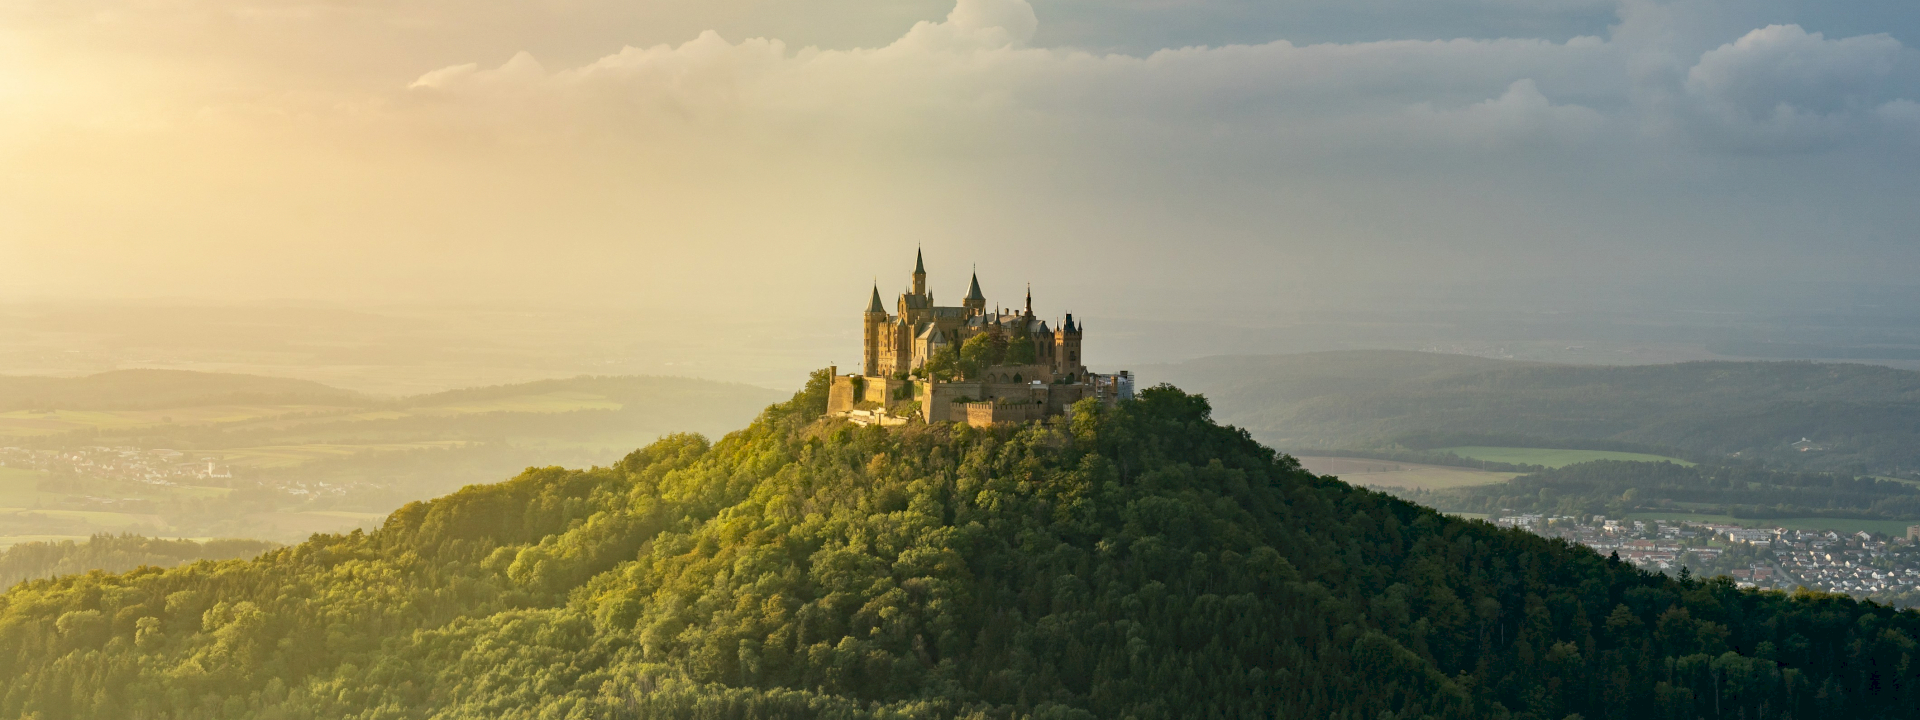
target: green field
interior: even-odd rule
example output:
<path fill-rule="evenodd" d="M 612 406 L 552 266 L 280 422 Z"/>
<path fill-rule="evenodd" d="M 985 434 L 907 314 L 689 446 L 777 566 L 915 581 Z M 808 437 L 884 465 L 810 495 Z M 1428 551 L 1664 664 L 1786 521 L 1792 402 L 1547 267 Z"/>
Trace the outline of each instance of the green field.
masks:
<path fill-rule="evenodd" d="M 1503 483 L 1515 477 L 1517 473 L 1484 471 L 1475 469 L 1356 458 L 1328 456 L 1297 456 L 1303 467 L 1317 474 L 1334 475 L 1351 485 L 1393 487 L 1432 490 Z"/>
<path fill-rule="evenodd" d="M 1627 514 L 1627 519 L 1633 520 L 1682 522 L 1686 521 L 1730 524 L 1751 527 L 1781 527 L 1797 530 L 1829 530 L 1846 533 L 1856 532 L 1861 530 L 1898 536 L 1904 536 L 1909 525 L 1920 524 L 1920 519 L 1910 520 L 1874 520 L 1819 518 L 1739 519 L 1724 515 L 1714 515 L 1679 513 L 1636 512 Z"/>
<path fill-rule="evenodd" d="M 1465 458 L 1495 462 L 1537 465 L 1553 468 L 1598 460 L 1613 460 L 1637 462 L 1671 462 L 1686 466 L 1695 464 L 1680 459 L 1648 454 L 1609 451 L 1502 447 L 1465 446 L 1438 449 Z"/>

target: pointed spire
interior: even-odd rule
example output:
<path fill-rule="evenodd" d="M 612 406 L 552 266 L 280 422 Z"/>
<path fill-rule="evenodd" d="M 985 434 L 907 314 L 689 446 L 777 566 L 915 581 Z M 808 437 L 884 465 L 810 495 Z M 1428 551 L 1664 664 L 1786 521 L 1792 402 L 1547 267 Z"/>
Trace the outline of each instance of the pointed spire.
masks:
<path fill-rule="evenodd" d="M 977 268 L 972 277 L 969 290 L 965 300 L 971 301 L 976 300 L 984 303 L 984 296 L 979 285 L 977 277 Z"/>
<path fill-rule="evenodd" d="M 916 263 L 915 274 L 925 274 L 923 258 L 923 254 L 920 248 L 916 247 Z"/>
<path fill-rule="evenodd" d="M 886 313 L 885 309 L 878 291 L 876 282 L 874 286 L 867 313 Z"/>
<path fill-rule="evenodd" d="M 1029 282 L 1027 285 L 1025 314 L 1028 316 L 1032 316 L 1032 306 L 1031 285 Z"/>

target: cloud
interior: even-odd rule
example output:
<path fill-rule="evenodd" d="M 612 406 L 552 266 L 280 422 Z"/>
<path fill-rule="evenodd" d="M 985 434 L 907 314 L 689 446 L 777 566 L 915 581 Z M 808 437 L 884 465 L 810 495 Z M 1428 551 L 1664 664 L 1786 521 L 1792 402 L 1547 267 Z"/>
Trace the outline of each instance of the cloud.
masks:
<path fill-rule="evenodd" d="M 732 29 L 642 30 L 611 0 L 542 5 L 405 0 L 394 3 L 91 0 L 36 5 L 61 15 L 53 25 L 1 22 L 0 63 L 0 94 L 9 68 L 33 68 L 32 101 L 0 122 L 0 216 L 28 253 L 12 267 L 24 283 L 110 258 L 127 288 L 190 275 L 195 257 L 259 257 L 326 293 L 377 268 L 391 288 L 420 273 L 440 282 L 660 295 L 702 291 L 702 273 L 749 274 L 798 294 L 884 243 L 943 240 L 990 255 L 1085 269 L 1061 280 L 1123 304 L 1222 292 L 1315 294 L 1314 286 L 1392 287 L 1520 273 L 1585 272 L 1801 272 L 1909 243 L 1920 218 L 1890 197 L 1919 192 L 1920 112 L 1910 48 L 1884 33 L 1831 38 L 1758 5 L 1710 0 L 1623 0 L 1618 24 L 1589 33 L 1316 42 L 1308 38 L 1155 47 L 1125 54 L 1047 40 L 1061 6 L 1012 0 L 960 0 L 845 43 Z M 224 273 L 215 280 L 277 293 L 300 282 Z M 1519 2 L 1529 13 L 1593 13 L 1594 2 Z M 1156 269 L 1175 265 L 1209 281 L 1178 289 Z M 1211 18 L 1251 9 L 1223 0 L 1191 8 Z M 1863 249 L 1837 252 L 1829 228 L 1839 226 Z M 871 27 L 879 10 L 862 3 L 847 20 Z M 652 269 L 645 283 L 626 282 L 630 265 Z M 1392 14 L 1406 5 L 1382 0 L 1363 6 Z"/>

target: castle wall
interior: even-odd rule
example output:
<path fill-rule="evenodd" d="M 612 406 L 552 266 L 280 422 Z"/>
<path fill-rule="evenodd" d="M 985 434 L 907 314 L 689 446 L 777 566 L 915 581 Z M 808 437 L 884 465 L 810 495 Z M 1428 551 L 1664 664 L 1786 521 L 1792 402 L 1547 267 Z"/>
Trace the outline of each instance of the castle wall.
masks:
<path fill-rule="evenodd" d="M 844 413 L 852 410 L 856 402 L 855 379 L 861 376 L 851 375 L 836 375 L 833 379 L 829 389 L 828 410 L 830 414 Z"/>
<path fill-rule="evenodd" d="M 1018 402 L 984 401 L 959 405 L 965 409 L 965 421 L 970 425 L 978 427 L 990 426 L 998 423 L 1025 422 L 1044 419 L 1047 413 L 1045 404 L 1033 402 Z"/>

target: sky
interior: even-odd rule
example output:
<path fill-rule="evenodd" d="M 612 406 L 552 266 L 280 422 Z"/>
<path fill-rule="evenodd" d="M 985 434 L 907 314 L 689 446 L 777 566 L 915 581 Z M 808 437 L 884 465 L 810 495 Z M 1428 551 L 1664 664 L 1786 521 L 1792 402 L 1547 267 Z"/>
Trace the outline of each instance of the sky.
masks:
<path fill-rule="evenodd" d="M 1648 287 L 1757 287 L 1788 283 L 1911 286 L 1920 262 L 1920 9 L 1903 1 L 1534 0 L 992 0 L 857 2 L 853 0 L 0 0 L 0 299 L 165 299 L 568 304 L 767 319 L 858 312 L 872 283 L 895 293 L 924 247 L 937 298 L 957 300 L 973 267 L 993 302 L 1014 303 L 1028 282 L 1053 309 L 1120 316 L 1271 313 L 1371 303 L 1416 305 L 1468 291 L 1524 303 L 1640 296 Z"/>

